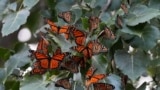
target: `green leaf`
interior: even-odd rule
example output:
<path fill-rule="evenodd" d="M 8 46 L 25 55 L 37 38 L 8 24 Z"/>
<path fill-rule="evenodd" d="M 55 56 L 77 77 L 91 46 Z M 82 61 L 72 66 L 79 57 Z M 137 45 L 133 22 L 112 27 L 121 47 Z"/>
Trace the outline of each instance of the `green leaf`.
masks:
<path fill-rule="evenodd" d="M 21 83 L 21 85 L 20 90 L 48 90 L 48 88 L 44 86 L 48 85 L 47 84 L 47 82 L 43 82 L 45 81 L 41 78 L 33 77 L 33 76 L 26 79 L 25 80 L 25 81 Z M 55 88 L 55 90 L 56 90 L 56 89 Z"/>
<path fill-rule="evenodd" d="M 145 31 L 143 33 L 142 31 L 141 38 L 143 42 L 143 44 L 142 48 L 146 50 L 149 50 L 153 48 L 157 43 L 157 41 L 160 37 L 160 31 L 158 30 L 159 29 L 153 26 L 148 26 L 150 25 L 146 26 L 143 30 Z"/>
<path fill-rule="evenodd" d="M 121 90 L 121 78 L 118 76 L 114 74 L 110 74 L 107 78 L 107 82 L 108 80 L 107 84 L 109 81 L 109 84 L 111 84 L 116 88 L 113 90 Z"/>
<path fill-rule="evenodd" d="M 8 5 L 8 9 L 15 11 L 16 11 L 17 7 L 17 3 L 15 2 L 13 3 L 12 3 Z"/>
<path fill-rule="evenodd" d="M 0 58 L 1 60 L 5 60 L 9 59 L 10 54 L 10 50 L 4 48 L 0 48 Z"/>
<path fill-rule="evenodd" d="M 64 34 L 60 35 L 52 35 L 53 38 L 52 38 L 58 45 L 59 46 L 61 47 L 62 51 L 67 52 L 69 52 L 71 47 L 75 46 L 75 43 L 74 42 L 72 43 L 65 39 Z"/>
<path fill-rule="evenodd" d="M 39 0 L 23 0 L 23 3 L 24 7 L 27 7 L 25 8 L 29 10 L 39 2 Z"/>
<path fill-rule="evenodd" d="M 88 18 L 81 18 L 84 29 L 88 29 L 89 27 Z"/>
<path fill-rule="evenodd" d="M 19 11 L 18 12 L 7 15 L 5 19 L 3 21 L 4 25 L 3 23 L 2 32 L 2 36 L 6 36 L 18 30 L 20 26 L 24 24 L 27 20 L 28 15 L 29 17 L 30 12 L 27 10 L 23 9 Z"/>
<path fill-rule="evenodd" d="M 57 3 L 55 9 L 56 7 L 57 12 L 69 11 L 72 6 L 75 2 L 72 0 L 64 0 L 66 1 L 62 1 Z M 63 6 L 63 7 L 62 8 L 62 6 Z"/>
<path fill-rule="evenodd" d="M 5 89 L 8 90 L 19 90 L 20 86 L 20 82 L 18 81 L 7 81 L 5 84 Z"/>
<path fill-rule="evenodd" d="M 0 0 L 0 21 L 4 18 L 3 15 L 6 7 L 7 7 L 6 3 L 7 5 L 7 0 Z"/>
<path fill-rule="evenodd" d="M 157 41 L 160 37 L 160 31 L 158 30 L 159 29 L 153 26 L 151 26 L 147 24 L 144 28 L 140 28 L 140 26 L 137 30 L 137 28 L 131 28 L 133 29 L 125 27 L 122 29 L 121 30 L 122 32 L 129 33 L 130 34 L 139 36 L 139 38 L 134 38 L 131 43 L 133 45 L 138 45 L 138 47 L 142 48 L 147 51 L 148 50 L 149 50 L 156 46 L 157 42 Z"/>
<path fill-rule="evenodd" d="M 96 55 L 92 56 L 92 63 L 93 67 L 97 68 L 97 73 L 106 73 L 107 65 L 108 67 L 106 57 L 105 57 L 101 54 Z"/>
<path fill-rule="evenodd" d="M 156 9 L 160 9 L 160 0 L 150 0 L 149 2 L 149 6 Z"/>
<path fill-rule="evenodd" d="M 82 13 L 82 10 L 80 9 L 74 9 L 70 10 L 72 11 L 74 15 L 71 16 L 75 17 L 74 23 L 78 21 L 81 17 Z"/>
<path fill-rule="evenodd" d="M 123 50 L 117 50 L 114 56 L 115 60 L 115 62 L 117 66 L 124 74 L 128 75 L 128 76 L 133 82 L 140 76 L 145 72 L 147 71 L 147 67 L 149 60 L 149 56 L 147 55 L 143 52 L 139 50 L 134 54 L 130 54 Z"/>
<path fill-rule="evenodd" d="M 13 70 L 16 68 L 22 67 L 23 66 L 27 64 L 28 62 L 29 64 L 29 60 L 30 60 L 28 56 L 29 54 L 28 50 L 30 50 L 28 48 L 24 47 L 21 51 L 15 54 L 8 59 L 10 60 L 7 60 L 6 64 L 5 62 L 5 66 L 6 74 L 4 80 L 5 81 L 7 77 L 11 74 L 12 74 Z"/>
<path fill-rule="evenodd" d="M 108 9 L 112 11 L 115 10 L 119 9 L 121 4 L 121 1 L 123 0 L 112 0 L 110 5 L 109 5 Z"/>
<path fill-rule="evenodd" d="M 0 90 L 5 90 L 5 88 L 1 83 L 0 86 Z"/>
<path fill-rule="evenodd" d="M 143 5 L 136 5 L 136 6 L 129 11 L 132 12 L 132 14 L 128 15 L 125 20 L 127 25 L 132 26 L 134 26 L 140 23 L 143 23 L 150 20 L 151 19 L 158 16 L 159 14 L 160 16 L 160 11 L 157 9 L 149 8 Z"/>
<path fill-rule="evenodd" d="M 4 84 L 4 80 L 6 77 L 6 69 L 2 68 L 0 68 L 0 85 L 1 83 Z M 1 90 L 1 89 L 0 88 L 0 90 Z"/>

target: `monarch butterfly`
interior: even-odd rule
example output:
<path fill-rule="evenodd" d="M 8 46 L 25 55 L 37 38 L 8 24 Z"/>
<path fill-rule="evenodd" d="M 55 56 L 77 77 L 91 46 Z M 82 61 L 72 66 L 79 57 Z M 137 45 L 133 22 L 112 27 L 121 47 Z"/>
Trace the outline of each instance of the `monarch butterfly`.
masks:
<path fill-rule="evenodd" d="M 40 75 L 45 73 L 47 70 L 40 67 L 40 63 L 37 61 L 36 61 L 33 66 L 34 66 L 34 67 L 30 73 L 31 75 L 36 74 L 40 74 Z"/>
<path fill-rule="evenodd" d="M 86 80 L 85 85 L 87 87 L 94 83 L 96 83 L 100 80 L 106 77 L 108 75 L 104 74 L 99 74 L 91 76 L 91 78 Z"/>
<path fill-rule="evenodd" d="M 96 71 L 97 69 L 93 67 L 90 67 L 87 72 L 85 78 L 86 76 L 86 80 L 87 79 L 91 78 Z"/>
<path fill-rule="evenodd" d="M 63 26 L 61 27 L 56 25 L 55 23 L 48 19 L 46 19 L 46 21 L 50 26 L 51 29 L 49 29 L 50 31 L 58 34 L 62 34 L 63 33 L 64 34 L 66 39 L 70 38 L 69 37 L 70 29 L 74 28 L 71 26 L 69 26 L 65 25 L 67 26 Z"/>
<path fill-rule="evenodd" d="M 61 67 L 62 69 L 66 69 L 70 71 L 72 73 L 78 73 L 79 72 L 78 67 L 78 63 L 76 63 L 72 60 L 70 60 L 68 61 L 62 62 Z"/>
<path fill-rule="evenodd" d="M 121 6 L 121 7 L 125 14 L 129 13 L 128 12 L 128 9 L 126 4 L 122 3 Z"/>
<path fill-rule="evenodd" d="M 66 69 L 73 73 L 78 73 L 79 72 L 78 67 L 80 66 L 81 67 L 85 67 L 85 63 L 84 58 L 77 56 L 72 56 L 69 58 L 70 60 L 62 62 L 61 67 L 62 69 Z"/>
<path fill-rule="evenodd" d="M 70 54 L 67 52 L 62 53 L 62 52 L 60 48 L 59 47 L 53 55 L 50 61 L 50 69 L 54 69 L 59 67 L 60 63 L 61 62 L 62 62 L 65 57 L 66 56 Z"/>
<path fill-rule="evenodd" d="M 94 74 L 97 69 L 93 68 L 95 67 L 90 67 L 87 72 L 86 75 L 86 79 L 85 86 L 87 87 L 94 83 L 96 83 L 100 80 L 106 77 L 108 75 L 106 74 L 100 74 L 94 75 Z"/>
<path fill-rule="evenodd" d="M 36 59 L 37 60 L 48 59 L 49 58 L 48 51 L 49 42 L 43 37 L 42 36 L 38 44 L 36 51 L 33 50 L 29 50 L 29 51 Z"/>
<path fill-rule="evenodd" d="M 114 90 L 115 87 L 111 84 L 103 83 L 95 83 L 93 84 L 94 90 Z"/>
<path fill-rule="evenodd" d="M 62 12 L 58 14 L 58 17 L 63 19 L 65 22 L 70 23 L 71 21 L 72 16 L 72 12 L 70 11 L 65 11 L 67 12 Z"/>
<path fill-rule="evenodd" d="M 80 65 L 80 67 L 85 67 L 85 61 L 83 57 L 77 56 L 72 56 L 71 59 L 72 60 L 76 63 Z"/>
<path fill-rule="evenodd" d="M 111 30 L 107 27 L 105 27 L 105 29 L 100 32 L 98 36 L 98 38 L 103 37 L 107 38 L 108 39 L 115 39 L 115 36 Z"/>
<path fill-rule="evenodd" d="M 73 35 L 75 39 L 75 43 L 78 45 L 84 45 L 84 44 L 86 40 L 86 36 L 85 32 L 83 32 L 77 29 L 73 29 L 72 32 Z"/>
<path fill-rule="evenodd" d="M 89 44 L 85 45 L 87 46 L 81 45 L 70 48 L 77 51 L 78 52 L 83 54 L 85 58 L 90 59 L 92 55 L 92 53 L 93 43 L 91 41 L 87 43 Z"/>
<path fill-rule="evenodd" d="M 115 21 L 116 25 L 118 28 L 122 28 L 123 25 L 122 18 L 121 16 L 117 15 L 117 17 Z"/>
<path fill-rule="evenodd" d="M 69 83 L 69 78 L 65 78 L 61 79 L 55 82 L 55 86 L 58 87 L 63 87 L 65 89 L 70 89 L 72 86 L 70 82 Z"/>
<path fill-rule="evenodd" d="M 93 56 L 91 55 L 97 54 L 101 52 L 107 52 L 108 51 L 107 48 L 100 44 L 98 41 L 94 40 L 93 41 L 89 41 L 87 45 L 85 46 L 83 45 L 79 46 L 81 45 L 73 47 L 70 49 L 76 50 L 78 52 L 83 54 L 85 58 L 86 57 L 88 59 L 89 59 Z"/>
<path fill-rule="evenodd" d="M 67 53 L 62 53 L 60 48 L 59 48 L 55 51 L 56 52 L 52 54 L 54 55 L 50 58 L 52 59 L 45 59 L 38 61 L 40 62 L 40 66 L 45 69 L 55 69 L 59 67 L 60 63 L 61 61 L 62 63 L 62 61 L 65 57 L 65 56 L 69 54 L 70 53 L 65 52 Z"/>
<path fill-rule="evenodd" d="M 98 28 L 100 21 L 100 19 L 98 17 L 94 16 L 90 16 L 89 19 L 89 31 L 92 31 Z"/>
<path fill-rule="evenodd" d="M 106 47 L 101 44 L 96 40 L 94 40 L 92 41 L 93 47 L 92 49 L 93 55 L 97 54 L 101 52 L 107 52 L 108 50 Z"/>

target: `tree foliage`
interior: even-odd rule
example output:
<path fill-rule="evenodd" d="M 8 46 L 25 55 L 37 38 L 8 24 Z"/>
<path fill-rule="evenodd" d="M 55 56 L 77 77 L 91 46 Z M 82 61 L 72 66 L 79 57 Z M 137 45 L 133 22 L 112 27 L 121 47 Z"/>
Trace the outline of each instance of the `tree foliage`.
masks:
<path fill-rule="evenodd" d="M 81 69 L 78 74 L 73 74 L 66 72 L 62 72 L 58 70 L 50 70 L 43 75 L 30 75 L 27 72 L 23 77 L 19 77 L 18 73 L 26 71 L 28 67 L 32 66 L 33 62 L 29 56 L 28 58 L 29 52 L 28 53 L 29 47 L 25 44 L 30 42 L 19 44 L 13 44 L 15 45 L 14 49 L 10 49 L 2 47 L 0 47 L 0 59 L 2 64 L 0 64 L 0 90 L 56 90 L 60 87 L 55 87 L 54 83 L 58 78 L 67 76 L 72 78 L 72 90 L 81 90 L 85 89 L 84 83 L 85 79 L 84 79 L 86 70 L 91 66 L 97 67 L 97 73 L 106 73 L 110 75 L 100 82 L 109 83 L 115 86 L 115 90 L 144 90 L 147 84 L 145 83 L 138 88 L 135 87 L 135 84 L 142 75 L 148 75 L 152 77 L 154 84 L 152 87 L 156 90 L 160 90 L 160 72 L 159 68 L 160 62 L 160 29 L 160 1 L 158 0 L 48 0 L 44 1 L 36 0 L 14 0 L 10 1 L 6 0 L 0 0 L 0 19 L 3 23 L 2 25 L 1 32 L 3 37 L 6 37 L 14 32 L 18 31 L 22 27 L 26 26 L 31 29 L 32 34 L 34 34 L 33 39 L 37 32 L 47 32 L 44 28 L 49 26 L 45 21 L 45 17 L 55 22 L 58 26 L 69 25 L 73 25 L 82 30 L 88 33 L 88 40 L 92 40 L 97 39 L 98 35 L 104 28 L 106 26 L 112 30 L 116 38 L 112 40 L 111 39 L 101 38 L 99 39 L 100 43 L 107 47 L 108 51 L 107 53 L 102 53 L 92 56 L 91 60 L 88 60 L 86 69 Z M 62 51 L 66 52 L 70 52 L 70 47 L 75 46 L 71 42 L 65 39 L 63 35 L 59 35 L 51 33 L 47 34 L 47 38 L 51 43 L 49 51 L 51 53 L 55 51 L 56 47 L 61 47 Z M 90 16 L 97 16 L 101 21 L 97 29 L 92 32 L 89 31 L 89 23 L 88 21 Z M 58 13 L 64 12 L 67 11 L 72 11 L 71 23 L 67 23 L 58 17 Z M 129 50 L 131 46 L 133 50 Z M 16 77 L 12 75 L 16 73 Z M 17 70 L 18 67 L 21 70 Z M 43 4 L 46 6 L 41 6 Z"/>

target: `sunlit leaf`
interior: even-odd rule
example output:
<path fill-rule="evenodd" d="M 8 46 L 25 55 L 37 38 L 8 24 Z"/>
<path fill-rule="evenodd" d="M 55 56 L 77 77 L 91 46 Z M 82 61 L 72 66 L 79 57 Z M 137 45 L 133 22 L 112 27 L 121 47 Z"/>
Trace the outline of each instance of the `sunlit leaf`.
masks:
<path fill-rule="evenodd" d="M 118 50 L 115 54 L 114 56 L 116 65 L 117 65 L 120 70 L 122 70 L 122 72 L 127 75 L 128 75 L 129 78 L 133 81 L 134 81 L 145 72 L 147 71 L 146 67 L 147 67 L 149 60 L 149 56 L 141 51 L 138 50 L 135 54 L 130 54 L 123 50 Z"/>
<path fill-rule="evenodd" d="M 30 12 L 27 10 L 23 9 L 15 13 L 13 13 L 5 17 L 5 19 L 3 21 L 4 25 L 3 23 L 2 31 L 2 35 L 5 36 L 6 36 L 18 30 L 20 26 L 24 24 L 26 22 L 28 15 L 29 17 Z"/>
<path fill-rule="evenodd" d="M 39 1 L 40 0 L 23 0 L 23 4 L 25 8 L 26 7 L 28 9 L 30 9 L 36 5 Z"/>
<path fill-rule="evenodd" d="M 147 6 L 142 5 L 138 5 L 136 6 L 131 10 L 132 14 L 127 16 L 128 17 L 124 20 L 126 20 L 126 24 L 130 26 L 134 26 L 140 23 L 143 23 L 150 20 L 151 19 L 159 15 L 160 15 L 160 11 L 156 9 L 150 8 L 145 7 Z"/>

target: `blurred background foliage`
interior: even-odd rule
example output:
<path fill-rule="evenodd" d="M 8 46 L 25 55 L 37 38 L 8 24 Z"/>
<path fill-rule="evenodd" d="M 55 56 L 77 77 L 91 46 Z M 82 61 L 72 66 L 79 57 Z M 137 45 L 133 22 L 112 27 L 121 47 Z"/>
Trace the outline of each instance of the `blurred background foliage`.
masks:
<path fill-rule="evenodd" d="M 90 16 L 96 16 L 100 18 L 101 22 L 98 29 L 96 30 L 91 40 L 95 39 L 94 35 L 96 36 L 102 30 L 105 25 L 111 29 L 114 33 L 117 39 L 111 40 L 102 39 L 99 41 L 109 49 L 107 53 L 100 54 L 93 56 L 91 61 L 88 67 L 93 65 L 98 69 L 98 73 L 109 73 L 110 75 L 103 81 L 114 85 L 116 90 L 145 90 L 146 86 L 151 82 L 143 83 L 138 88 L 137 82 L 141 76 L 150 76 L 152 79 L 152 85 L 150 86 L 150 90 L 160 90 L 160 28 L 160 0 L 0 0 L 0 25 L 1 29 L 0 40 L 0 90 L 52 90 L 63 89 L 54 86 L 54 81 L 56 77 L 64 77 L 66 73 L 61 73 L 55 70 L 47 73 L 43 75 L 31 75 L 27 74 L 22 77 L 12 75 L 16 68 L 21 68 L 17 71 L 24 71 L 33 64 L 32 62 L 28 52 L 29 48 L 28 44 L 37 42 L 37 33 L 41 31 L 45 32 L 44 27 L 48 27 L 44 19 L 44 18 L 48 18 L 56 23 L 61 26 L 68 24 L 58 17 L 57 16 L 59 12 L 69 11 L 73 12 L 72 22 L 71 25 L 74 25 L 83 30 L 89 33 L 89 27 L 88 20 Z M 53 41 L 51 44 L 53 51 L 56 46 L 55 43 L 59 45 L 62 49 L 62 51 L 68 51 L 72 44 L 62 38 L 57 38 L 50 34 L 53 38 L 49 38 Z M 79 78 L 81 74 L 84 77 L 84 72 L 83 70 L 78 74 L 71 75 L 73 78 L 73 86 L 72 90 L 84 90 L 84 85 Z M 20 42 L 17 37 L 19 31 L 26 26 L 30 30 L 31 34 L 31 39 L 24 42 Z M 124 86 L 123 76 L 129 76 Z M 127 10 L 122 9 L 120 5 L 125 3 Z M 132 47 L 132 50 L 129 48 Z"/>

